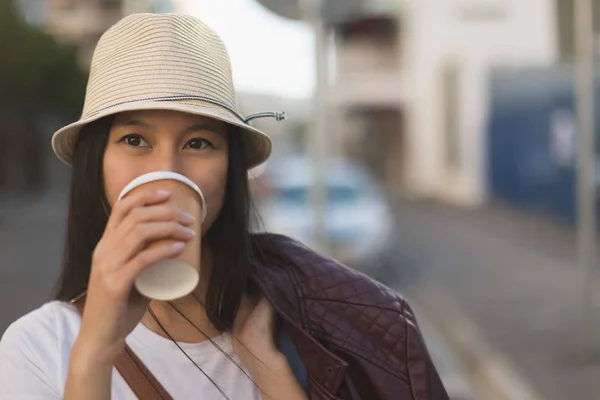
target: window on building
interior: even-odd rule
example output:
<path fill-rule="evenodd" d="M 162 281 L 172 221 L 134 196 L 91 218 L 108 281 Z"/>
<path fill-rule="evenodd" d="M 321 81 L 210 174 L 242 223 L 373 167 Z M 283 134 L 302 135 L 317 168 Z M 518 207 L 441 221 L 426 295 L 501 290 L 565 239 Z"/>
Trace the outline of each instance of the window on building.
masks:
<path fill-rule="evenodd" d="M 341 41 L 370 40 L 376 42 L 393 42 L 396 40 L 397 32 L 397 24 L 395 19 L 383 17 L 369 17 L 352 21 L 338 25 L 336 32 Z"/>
<path fill-rule="evenodd" d="M 336 53 L 341 70 L 347 72 L 355 71 L 395 69 L 399 66 L 400 58 L 399 20 L 386 17 L 368 17 L 342 23 L 335 26 Z"/>

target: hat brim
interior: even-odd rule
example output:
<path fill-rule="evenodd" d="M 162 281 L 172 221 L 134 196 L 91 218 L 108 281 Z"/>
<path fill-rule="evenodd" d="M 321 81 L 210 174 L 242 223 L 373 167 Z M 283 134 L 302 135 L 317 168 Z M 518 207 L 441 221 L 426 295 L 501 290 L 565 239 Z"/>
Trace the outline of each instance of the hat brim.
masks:
<path fill-rule="evenodd" d="M 52 147 L 57 157 L 66 164 L 71 165 L 78 135 L 82 127 L 101 118 L 127 111 L 146 110 L 167 110 L 178 111 L 211 118 L 225 122 L 240 129 L 246 155 L 247 168 L 250 169 L 266 161 L 270 154 L 272 145 L 269 137 L 263 132 L 253 127 L 225 108 L 214 104 L 199 100 L 187 100 L 183 101 L 146 101 L 132 102 L 114 106 L 90 116 L 84 116 L 79 120 L 62 128 L 55 132 L 52 138 Z"/>

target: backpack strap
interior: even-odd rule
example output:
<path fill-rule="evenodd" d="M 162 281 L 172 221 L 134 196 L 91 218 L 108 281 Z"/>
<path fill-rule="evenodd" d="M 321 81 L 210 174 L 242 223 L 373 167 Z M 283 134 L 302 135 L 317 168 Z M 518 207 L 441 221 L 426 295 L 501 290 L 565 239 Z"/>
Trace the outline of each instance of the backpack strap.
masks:
<path fill-rule="evenodd" d="M 126 344 L 124 350 L 115 362 L 114 366 L 125 381 L 137 397 L 141 400 L 174 400 L 171 396 L 137 356 L 129 346 Z M 83 316 L 83 311 L 85 302 L 83 296 L 82 296 L 70 302 L 75 306 Z"/>

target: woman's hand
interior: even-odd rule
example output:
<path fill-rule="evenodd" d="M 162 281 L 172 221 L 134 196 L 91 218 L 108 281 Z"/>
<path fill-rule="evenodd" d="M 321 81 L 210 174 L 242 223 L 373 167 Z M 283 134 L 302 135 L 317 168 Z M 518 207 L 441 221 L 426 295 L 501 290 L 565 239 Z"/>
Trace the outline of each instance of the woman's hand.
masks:
<path fill-rule="evenodd" d="M 243 319 L 243 315 L 238 327 L 234 327 L 234 338 L 233 343 L 234 351 L 248 370 L 252 378 L 260 389 L 265 399 L 276 399 L 303 400 L 308 399 L 303 389 L 294 374 L 284 354 L 279 351 L 274 340 L 274 333 L 276 314 L 274 308 L 264 296 Z"/>
<path fill-rule="evenodd" d="M 193 223 L 193 217 L 180 211 L 165 203 L 171 193 L 164 191 L 149 190 L 133 194 L 116 203 L 113 209 L 104 233 L 93 254 L 88 290 L 81 328 L 76 344 L 77 348 L 85 347 L 112 364 L 124 346 L 126 337 L 141 320 L 147 309 L 149 301 L 133 290 L 134 279 L 146 268 L 161 260 L 177 256 L 183 249 L 186 242 L 195 235 L 186 225 Z M 176 242 L 150 248 L 146 248 L 150 242 L 168 238 L 176 239 Z"/>
<path fill-rule="evenodd" d="M 165 203 L 170 196 L 170 192 L 150 190 L 137 193 L 123 199 L 114 206 L 103 236 L 94 250 L 86 300 L 80 331 L 72 350 L 64 396 L 64 400 L 108 400 L 111 396 L 111 381 L 113 365 L 125 345 L 125 338 L 141 320 L 147 309 L 149 301 L 133 290 L 134 280 L 146 268 L 159 261 L 176 256 L 183 250 L 185 242 L 193 237 L 194 233 L 185 226 L 193 223 L 193 217 L 180 211 Z M 169 238 L 175 239 L 175 243 L 146 247 L 150 242 Z"/>
<path fill-rule="evenodd" d="M 265 361 L 276 359 L 284 355 L 279 351 L 275 343 L 274 338 L 275 319 L 276 315 L 273 307 L 264 296 L 259 302 L 252 306 L 253 308 L 246 314 L 245 319 L 242 311 L 242 321 L 235 321 L 239 324 L 234 327 L 234 339 L 233 344 L 235 352 L 242 361 L 242 362 L 250 364 L 258 360 Z"/>

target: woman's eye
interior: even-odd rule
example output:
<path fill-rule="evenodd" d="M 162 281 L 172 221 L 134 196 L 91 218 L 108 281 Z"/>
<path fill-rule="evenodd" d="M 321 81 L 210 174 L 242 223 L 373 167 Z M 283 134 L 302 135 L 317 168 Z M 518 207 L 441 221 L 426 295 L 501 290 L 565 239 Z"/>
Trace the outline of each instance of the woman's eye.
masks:
<path fill-rule="evenodd" d="M 125 143 L 130 146 L 135 147 L 145 147 L 148 145 L 143 138 L 139 135 L 134 134 L 130 134 L 123 137 L 120 141 L 121 142 Z"/>
<path fill-rule="evenodd" d="M 200 138 L 195 138 L 197 139 L 192 139 L 186 143 L 185 147 L 187 148 L 196 149 L 203 149 L 208 147 L 212 147 L 212 145 L 208 140 Z"/>

